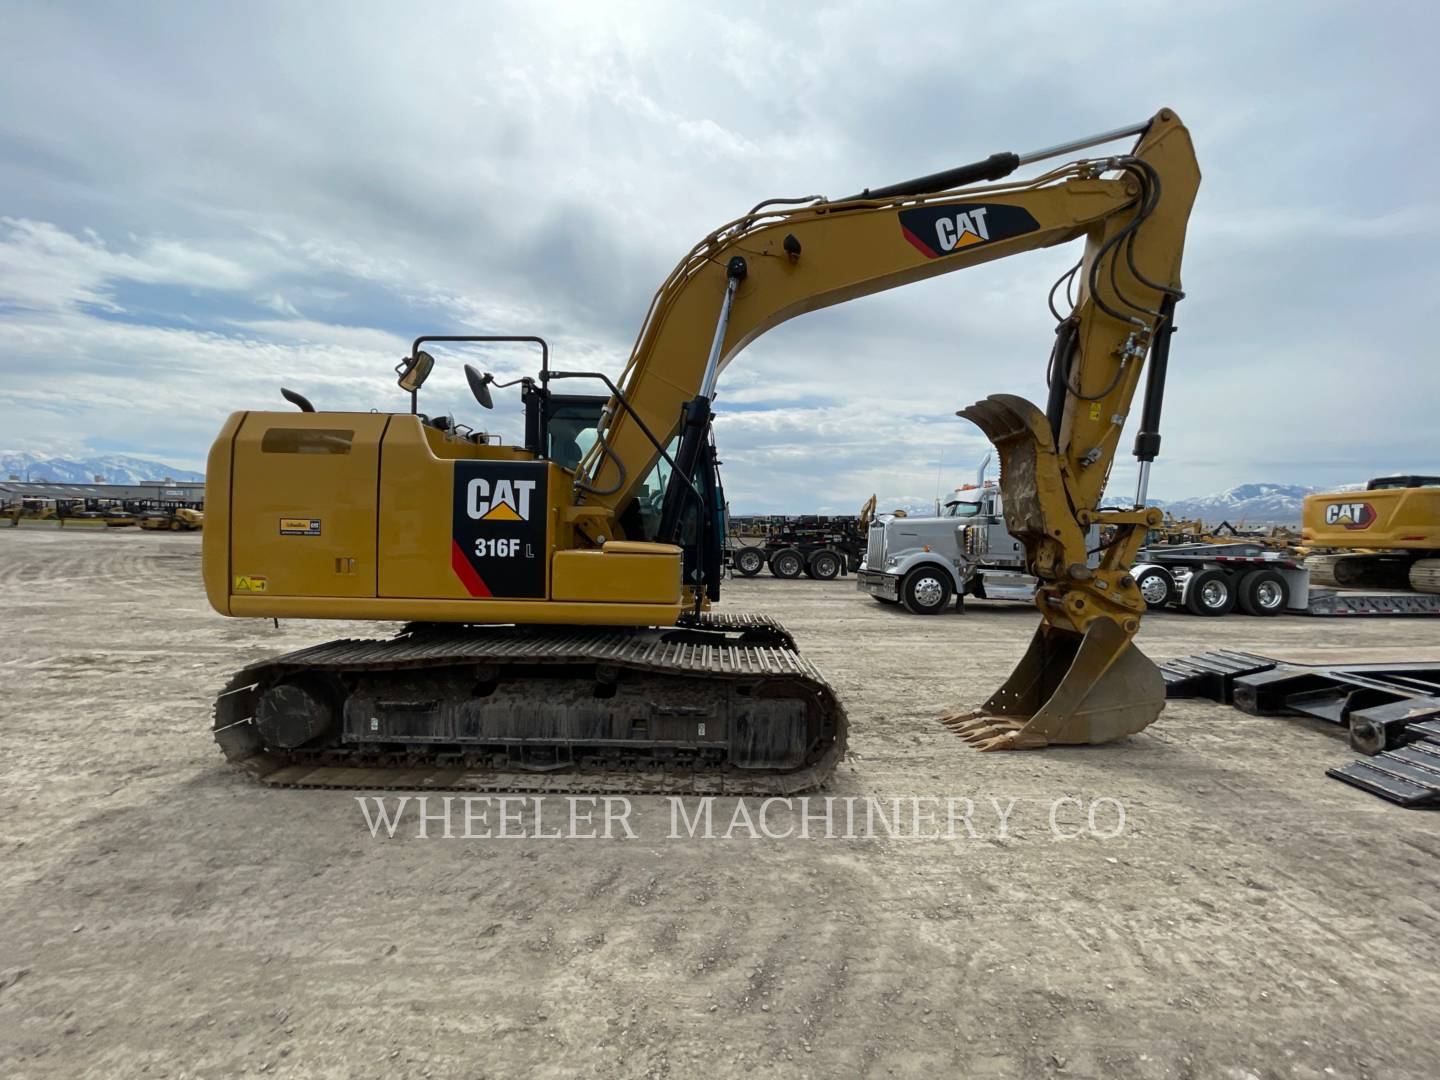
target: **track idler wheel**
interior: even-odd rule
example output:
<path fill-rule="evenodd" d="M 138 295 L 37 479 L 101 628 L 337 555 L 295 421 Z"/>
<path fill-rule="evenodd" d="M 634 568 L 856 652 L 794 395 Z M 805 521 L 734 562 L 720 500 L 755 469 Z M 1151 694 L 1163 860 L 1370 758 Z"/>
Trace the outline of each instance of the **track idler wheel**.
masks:
<path fill-rule="evenodd" d="M 261 694 L 255 705 L 254 720 L 264 746 L 285 749 L 299 748 L 329 732 L 334 724 L 335 710 L 322 688 L 302 682 L 290 682 L 271 686 Z"/>
<path fill-rule="evenodd" d="M 1140 732 L 1158 717 L 1165 703 L 1165 685 L 1159 669 L 1133 643 L 1121 625 L 1110 618 L 1093 619 L 1083 636 L 1042 623 L 1017 668 L 999 690 L 977 710 L 940 718 L 947 728 L 981 750 L 1035 749 L 1054 744 L 1102 744 Z"/>

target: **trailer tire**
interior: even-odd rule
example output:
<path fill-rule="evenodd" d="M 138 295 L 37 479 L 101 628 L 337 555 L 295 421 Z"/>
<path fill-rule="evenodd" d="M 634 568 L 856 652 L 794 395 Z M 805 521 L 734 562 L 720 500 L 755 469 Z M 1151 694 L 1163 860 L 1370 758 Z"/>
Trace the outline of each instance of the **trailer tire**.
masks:
<path fill-rule="evenodd" d="M 840 557 L 832 551 L 822 549 L 812 554 L 807 568 L 811 577 L 820 580 L 832 580 L 838 576 L 842 568 Z"/>
<path fill-rule="evenodd" d="M 799 577 L 805 567 L 805 561 L 799 551 L 793 548 L 784 548 L 772 554 L 769 560 L 770 571 L 774 576 L 784 579 L 794 579 Z"/>
<path fill-rule="evenodd" d="M 1135 576 L 1136 584 L 1146 604 L 1148 610 L 1158 610 L 1169 606 L 1175 598 L 1177 591 L 1173 576 L 1162 567 L 1150 567 Z"/>
<path fill-rule="evenodd" d="M 901 587 L 901 595 L 906 609 L 915 615 L 936 615 L 948 605 L 953 589 L 945 572 L 933 566 L 921 566 L 909 572 Z"/>
<path fill-rule="evenodd" d="M 736 551 L 732 561 L 735 569 L 741 576 L 748 577 L 756 576 L 764 568 L 766 560 L 763 551 L 756 547 L 744 547 Z"/>
<path fill-rule="evenodd" d="M 1237 598 L 1239 607 L 1247 614 L 1254 616 L 1277 616 L 1285 611 L 1289 603 L 1289 589 L 1283 577 L 1273 570 L 1259 569 L 1247 573 L 1240 579 Z"/>
<path fill-rule="evenodd" d="M 1192 576 L 1185 594 L 1185 607 L 1193 614 L 1205 616 L 1223 616 L 1233 610 L 1236 602 L 1236 592 L 1233 579 L 1222 571 L 1214 569 L 1205 569 L 1197 572 Z"/>

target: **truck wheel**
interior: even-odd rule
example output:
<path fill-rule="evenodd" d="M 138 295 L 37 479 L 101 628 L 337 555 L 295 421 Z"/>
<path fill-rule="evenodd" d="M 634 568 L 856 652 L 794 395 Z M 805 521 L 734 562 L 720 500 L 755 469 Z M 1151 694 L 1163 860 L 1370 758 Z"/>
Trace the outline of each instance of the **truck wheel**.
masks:
<path fill-rule="evenodd" d="M 753 547 L 746 547 L 738 550 L 733 557 L 733 564 L 736 571 L 744 577 L 752 577 L 758 574 L 765 564 L 765 558 L 763 553 L 760 549 Z"/>
<path fill-rule="evenodd" d="M 770 570 L 774 576 L 784 579 L 793 579 L 799 577 L 806 565 L 798 549 L 787 548 L 774 553 L 769 560 Z"/>
<path fill-rule="evenodd" d="M 1219 616 L 1227 614 L 1235 607 L 1236 598 L 1233 583 L 1229 576 L 1219 570 L 1207 569 L 1193 574 L 1186 592 L 1185 607 L 1193 614 L 1207 616 Z"/>
<path fill-rule="evenodd" d="M 1284 578 L 1274 570 L 1260 569 L 1248 573 L 1239 581 L 1237 601 L 1240 607 L 1246 614 L 1257 616 L 1277 616 L 1287 608 L 1289 600 L 1289 590 Z"/>
<path fill-rule="evenodd" d="M 936 567 L 923 566 L 911 572 L 906 578 L 900 591 L 906 608 L 913 614 L 932 615 L 944 609 L 950 600 L 952 587 L 945 573 Z"/>
<path fill-rule="evenodd" d="M 1136 584 L 1149 610 L 1158 610 L 1170 605 L 1176 594 L 1176 588 L 1173 578 L 1169 572 L 1159 567 L 1150 567 L 1135 576 Z"/>
<path fill-rule="evenodd" d="M 826 550 L 822 550 L 813 554 L 810 560 L 808 570 L 811 577 L 821 580 L 832 580 L 839 575 L 841 568 L 840 558 L 833 552 Z"/>

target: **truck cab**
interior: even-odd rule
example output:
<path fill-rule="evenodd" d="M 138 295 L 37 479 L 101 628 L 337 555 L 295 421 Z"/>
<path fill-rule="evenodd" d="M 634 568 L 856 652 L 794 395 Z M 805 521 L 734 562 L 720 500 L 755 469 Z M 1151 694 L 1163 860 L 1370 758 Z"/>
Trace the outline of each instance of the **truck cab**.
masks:
<path fill-rule="evenodd" d="M 869 525 L 865 558 L 857 573 L 858 588 L 883 603 L 898 603 L 914 614 L 938 614 L 954 596 L 961 611 L 966 594 L 980 598 L 1030 600 L 1035 580 L 1025 573 L 1023 545 L 1009 533 L 1005 525 L 998 486 L 983 479 L 983 464 L 978 484 L 957 490 L 936 517 L 881 515 Z"/>

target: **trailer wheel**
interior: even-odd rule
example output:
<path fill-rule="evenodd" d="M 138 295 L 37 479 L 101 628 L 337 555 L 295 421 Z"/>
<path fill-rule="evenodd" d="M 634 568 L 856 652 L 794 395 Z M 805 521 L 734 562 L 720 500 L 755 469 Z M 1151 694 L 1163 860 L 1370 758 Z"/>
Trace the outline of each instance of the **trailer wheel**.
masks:
<path fill-rule="evenodd" d="M 733 558 L 733 564 L 736 571 L 744 577 L 755 577 L 765 565 L 765 559 L 763 551 L 755 547 L 745 547 L 738 549 Z"/>
<path fill-rule="evenodd" d="M 1227 614 L 1234 608 L 1236 600 L 1234 585 L 1232 579 L 1221 571 L 1213 569 L 1197 571 L 1192 577 L 1186 592 L 1185 607 L 1193 614 L 1207 616 L 1219 616 Z"/>
<path fill-rule="evenodd" d="M 769 560 L 770 570 L 774 576 L 784 579 L 793 579 L 799 577 L 805 566 L 805 562 L 799 551 L 793 548 L 786 548 L 774 553 Z"/>
<path fill-rule="evenodd" d="M 821 550 L 814 553 L 811 557 L 808 568 L 810 576 L 820 580 L 831 580 L 839 575 L 841 568 L 840 558 L 833 551 Z"/>
<path fill-rule="evenodd" d="M 1149 610 L 1157 610 L 1169 606 L 1175 598 L 1176 588 L 1172 575 L 1166 570 L 1160 567 L 1149 567 L 1136 576 L 1136 584 Z"/>
<path fill-rule="evenodd" d="M 905 607 L 913 614 L 932 615 L 944 609 L 948 603 L 953 588 L 945 572 L 930 566 L 922 566 L 912 571 L 906 578 L 900 590 Z"/>
<path fill-rule="evenodd" d="M 1284 612 L 1289 602 L 1289 590 L 1284 578 L 1274 570 L 1260 569 L 1248 573 L 1240 580 L 1237 599 L 1242 612 L 1255 616 L 1275 616 Z"/>

